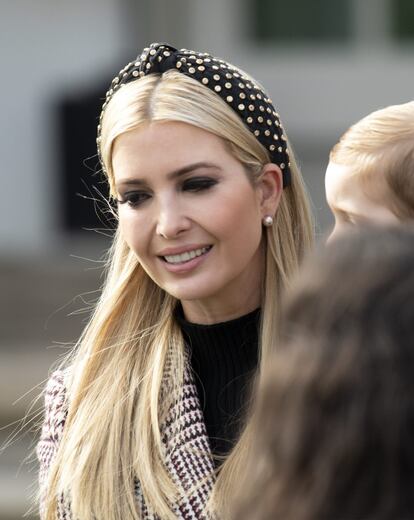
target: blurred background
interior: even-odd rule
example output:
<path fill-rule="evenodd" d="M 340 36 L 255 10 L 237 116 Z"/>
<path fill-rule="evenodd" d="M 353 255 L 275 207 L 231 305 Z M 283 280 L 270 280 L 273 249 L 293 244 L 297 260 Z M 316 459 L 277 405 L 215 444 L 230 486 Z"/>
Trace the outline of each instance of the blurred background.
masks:
<path fill-rule="evenodd" d="M 328 230 L 332 223 L 324 198 L 324 176 L 329 150 L 349 125 L 375 109 L 413 99 L 414 2 L 406 0 L 120 0 L 1 0 L 0 37 L 0 134 L 1 179 L 0 240 L 0 447 L 0 519 L 5 520 L 19 519 L 29 509 L 37 471 L 31 454 L 36 436 L 38 402 L 25 424 L 19 423 L 40 391 L 53 362 L 66 353 L 81 331 L 88 313 L 83 310 L 96 298 L 101 281 L 101 258 L 108 245 L 109 221 L 99 212 L 99 199 L 107 193 L 98 172 L 95 143 L 97 117 L 109 80 L 149 42 L 161 41 L 218 55 L 244 68 L 265 85 L 280 113 L 297 155 L 312 198 L 320 234 Z M 15 432 L 14 442 L 7 443 Z"/>

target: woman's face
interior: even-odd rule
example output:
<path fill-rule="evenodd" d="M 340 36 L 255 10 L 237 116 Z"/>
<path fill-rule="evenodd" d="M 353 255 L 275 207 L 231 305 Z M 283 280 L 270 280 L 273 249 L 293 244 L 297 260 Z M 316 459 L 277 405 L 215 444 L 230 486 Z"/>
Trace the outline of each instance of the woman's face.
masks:
<path fill-rule="evenodd" d="M 261 182 L 253 188 L 241 163 L 230 154 L 222 140 L 211 133 L 188 124 L 177 122 L 154 122 L 126 133 L 116 139 L 113 152 L 113 168 L 119 205 L 119 223 L 122 235 L 148 274 L 161 288 L 182 301 L 186 317 L 192 321 L 206 322 L 230 318 L 252 310 L 260 304 L 260 287 L 264 263 L 262 243 L 262 219 L 268 209 L 265 201 L 267 187 Z"/>
<path fill-rule="evenodd" d="M 372 178 L 363 182 L 360 175 L 353 172 L 351 167 L 330 162 L 326 171 L 325 182 L 326 198 L 329 206 L 335 218 L 335 226 L 329 238 L 329 241 L 351 226 L 372 225 L 390 225 L 399 223 L 398 217 L 387 207 L 387 189 L 382 178 L 375 184 Z"/>

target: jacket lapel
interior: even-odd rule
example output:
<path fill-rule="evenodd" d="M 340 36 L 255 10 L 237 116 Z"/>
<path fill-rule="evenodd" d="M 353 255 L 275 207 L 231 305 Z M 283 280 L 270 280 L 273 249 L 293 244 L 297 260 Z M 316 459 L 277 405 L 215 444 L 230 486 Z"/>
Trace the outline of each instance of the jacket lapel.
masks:
<path fill-rule="evenodd" d="M 170 408 L 161 428 L 162 436 L 166 451 L 166 464 L 172 478 L 182 490 L 183 497 L 174 507 L 179 518 L 188 519 L 199 519 L 206 518 L 204 511 L 215 481 L 214 468 L 206 427 L 191 369 L 188 365 L 185 371 L 184 377 L 183 400 Z"/>

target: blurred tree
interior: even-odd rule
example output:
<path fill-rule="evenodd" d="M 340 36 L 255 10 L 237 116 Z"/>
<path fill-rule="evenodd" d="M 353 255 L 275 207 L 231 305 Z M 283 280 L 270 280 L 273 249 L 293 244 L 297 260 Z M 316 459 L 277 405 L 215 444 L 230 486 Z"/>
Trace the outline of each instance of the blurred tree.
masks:
<path fill-rule="evenodd" d="M 414 39 L 414 0 L 391 0 L 392 18 L 392 31 L 394 38 L 404 41 Z"/>
<path fill-rule="evenodd" d="M 351 37 L 351 25 L 352 3 L 348 0 L 288 0 L 247 0 L 253 31 L 252 37 L 261 42 L 277 42 L 300 43 L 306 41 L 320 43 L 334 41 L 345 42 Z"/>

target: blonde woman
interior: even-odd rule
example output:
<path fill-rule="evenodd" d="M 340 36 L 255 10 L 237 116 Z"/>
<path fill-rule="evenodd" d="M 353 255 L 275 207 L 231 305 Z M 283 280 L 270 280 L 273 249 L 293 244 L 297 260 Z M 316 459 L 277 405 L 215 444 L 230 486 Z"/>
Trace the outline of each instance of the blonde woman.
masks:
<path fill-rule="evenodd" d="M 351 225 L 358 226 L 365 224 L 393 224 L 414 219 L 414 101 L 404 104 L 390 106 L 372 113 L 350 127 L 332 149 L 325 179 L 326 197 L 335 218 L 335 226 L 332 237 Z"/>
<path fill-rule="evenodd" d="M 69 518 L 82 520 L 195 519 L 226 515 L 226 496 L 236 483 L 251 441 L 247 413 L 250 386 L 260 363 L 265 364 L 277 336 L 276 323 L 280 294 L 312 242 L 312 225 L 303 183 L 273 103 L 256 81 L 228 63 L 204 53 L 176 49 L 166 44 L 153 44 L 116 76 L 107 94 L 98 129 L 98 149 L 120 222 L 109 257 L 107 275 L 102 295 L 73 355 L 51 378 L 47 387 L 45 420 L 39 445 L 41 517 L 46 520 Z"/>

